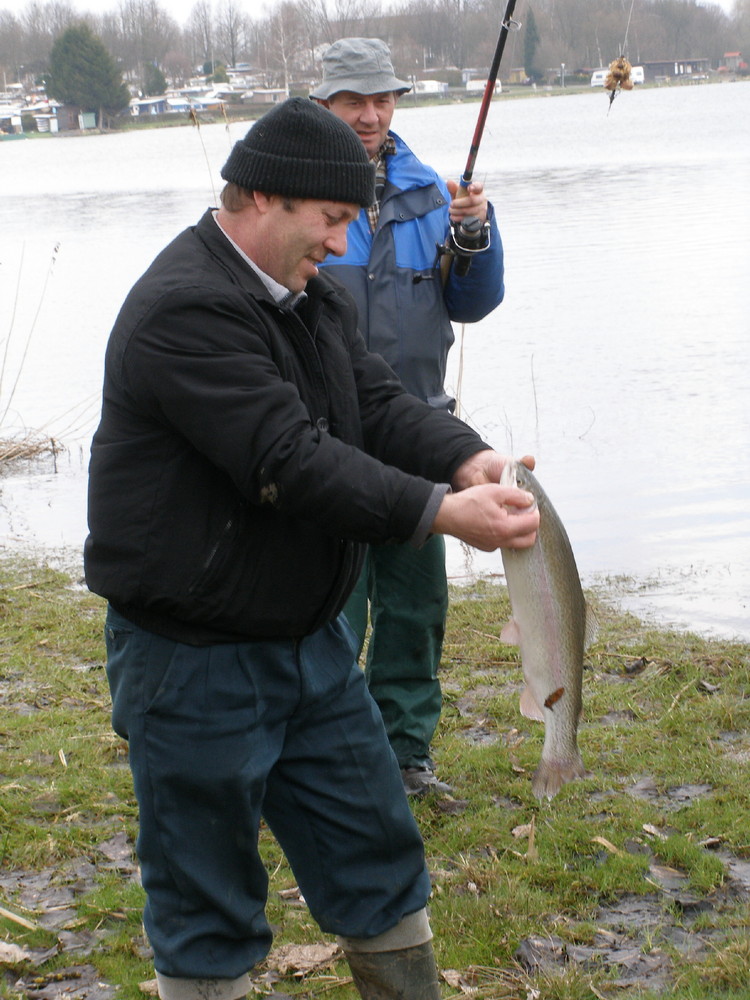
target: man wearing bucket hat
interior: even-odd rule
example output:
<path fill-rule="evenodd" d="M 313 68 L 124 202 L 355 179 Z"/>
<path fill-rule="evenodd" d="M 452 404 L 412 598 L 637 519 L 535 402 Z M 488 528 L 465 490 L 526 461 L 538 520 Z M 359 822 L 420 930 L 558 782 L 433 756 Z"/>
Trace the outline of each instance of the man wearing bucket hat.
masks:
<path fill-rule="evenodd" d="M 137 845 L 147 902 L 144 914 L 162 1000 L 236 1000 L 250 989 L 249 972 L 268 952 L 272 935 L 265 916 L 267 877 L 257 846 L 261 819 L 271 828 L 289 861 L 311 913 L 325 933 L 338 934 L 361 996 L 436 1000 L 440 995 L 425 906 L 430 890 L 423 846 L 377 709 L 355 662 L 353 635 L 339 614 L 360 571 L 365 542 L 423 541 L 429 532 L 449 532 L 483 548 L 532 545 L 539 520 L 527 493 L 497 484 L 503 461 L 469 427 L 408 395 L 381 357 L 368 353 L 356 325 L 356 309 L 348 293 L 319 267 L 327 254 L 344 254 L 347 224 L 373 197 L 373 172 L 359 139 L 347 125 L 306 99 L 292 99 L 267 112 L 234 147 L 223 169 L 222 203 L 165 248 L 131 290 L 116 321 L 106 351 L 102 415 L 92 443 L 85 569 L 88 586 L 109 601 L 105 632 L 113 727 L 127 741 L 141 823 Z"/>
<path fill-rule="evenodd" d="M 398 98 L 411 86 L 395 76 L 388 46 L 378 38 L 339 39 L 323 55 L 323 81 L 310 95 L 355 129 L 376 168 L 378 199 L 350 225 L 347 255 L 327 262 L 328 269 L 351 291 L 358 305 L 360 329 L 370 349 L 385 358 L 408 390 L 435 408 L 453 411 L 455 402 L 444 389 L 447 356 L 454 339 L 451 321 L 478 322 L 504 298 L 503 250 L 494 215 L 479 183 L 471 184 L 467 196 L 451 201 L 459 185 L 444 181 L 417 158 L 390 126 Z M 363 648 L 369 609 L 372 629 L 364 668 L 369 688 L 381 710 L 408 795 L 452 790 L 436 777 L 429 747 L 440 717 L 442 697 L 438 676 L 448 603 L 444 540 L 436 535 L 418 550 L 404 545 L 371 547 L 361 579 L 345 610 Z M 454 265 L 445 283 L 436 267 L 436 245 L 444 243 L 451 222 L 471 216 L 489 224 L 489 247 L 474 256 L 465 275 Z"/>

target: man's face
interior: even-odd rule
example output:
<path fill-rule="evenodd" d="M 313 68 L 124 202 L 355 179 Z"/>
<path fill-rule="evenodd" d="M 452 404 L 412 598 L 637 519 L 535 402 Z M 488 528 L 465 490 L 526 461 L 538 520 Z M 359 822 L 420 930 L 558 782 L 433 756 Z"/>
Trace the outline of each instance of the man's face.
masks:
<path fill-rule="evenodd" d="M 341 91 L 323 102 L 334 114 L 353 128 L 360 138 L 370 158 L 374 156 L 386 138 L 397 103 L 397 95 L 391 91 L 368 95 L 364 95 L 346 91 Z"/>
<path fill-rule="evenodd" d="M 359 216 L 360 206 L 355 204 L 307 199 L 288 199 L 274 194 L 267 199 L 264 220 L 262 245 L 254 255 L 256 262 L 268 275 L 293 292 L 302 292 L 309 280 L 318 273 L 318 265 L 330 254 L 341 256 L 346 252 L 346 235 L 348 224 Z"/>

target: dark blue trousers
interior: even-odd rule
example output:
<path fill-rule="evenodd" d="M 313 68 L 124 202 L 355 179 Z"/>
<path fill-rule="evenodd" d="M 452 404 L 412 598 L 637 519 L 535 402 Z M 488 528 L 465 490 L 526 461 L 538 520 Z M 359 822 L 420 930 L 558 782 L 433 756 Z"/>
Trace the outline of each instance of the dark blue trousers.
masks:
<path fill-rule="evenodd" d="M 147 899 L 144 921 L 159 973 L 180 978 L 234 978 L 248 971 L 267 954 L 272 936 L 264 915 L 268 877 L 258 853 L 258 828 L 263 817 L 281 845 L 313 917 L 326 933 L 368 938 L 382 933 L 427 904 L 430 888 L 422 844 L 380 716 L 354 658 L 354 636 L 341 619 L 307 638 L 192 647 L 144 631 L 110 609 L 106 622 L 107 670 L 112 694 L 114 730 L 129 741 L 130 762 L 140 813 L 137 847 Z"/>

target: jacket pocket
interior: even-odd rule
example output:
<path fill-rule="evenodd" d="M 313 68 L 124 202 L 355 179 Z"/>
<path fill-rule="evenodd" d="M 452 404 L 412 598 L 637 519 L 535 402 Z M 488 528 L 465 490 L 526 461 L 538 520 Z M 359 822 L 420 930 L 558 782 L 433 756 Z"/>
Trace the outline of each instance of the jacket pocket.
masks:
<path fill-rule="evenodd" d="M 187 587 L 187 593 L 190 597 L 195 598 L 212 592 L 223 578 L 228 564 L 232 558 L 237 558 L 237 543 L 244 518 L 244 510 L 239 506 L 229 517 L 224 524 L 218 536 L 210 547 L 196 575 Z"/>

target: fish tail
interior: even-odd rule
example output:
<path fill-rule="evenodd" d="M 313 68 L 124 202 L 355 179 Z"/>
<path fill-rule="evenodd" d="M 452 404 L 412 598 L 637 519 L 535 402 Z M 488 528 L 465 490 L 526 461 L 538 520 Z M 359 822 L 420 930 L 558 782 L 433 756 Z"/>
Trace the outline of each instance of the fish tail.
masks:
<path fill-rule="evenodd" d="M 532 790 L 537 799 L 552 799 L 564 784 L 586 776 L 587 772 L 579 753 L 565 761 L 542 759 L 532 778 Z"/>

